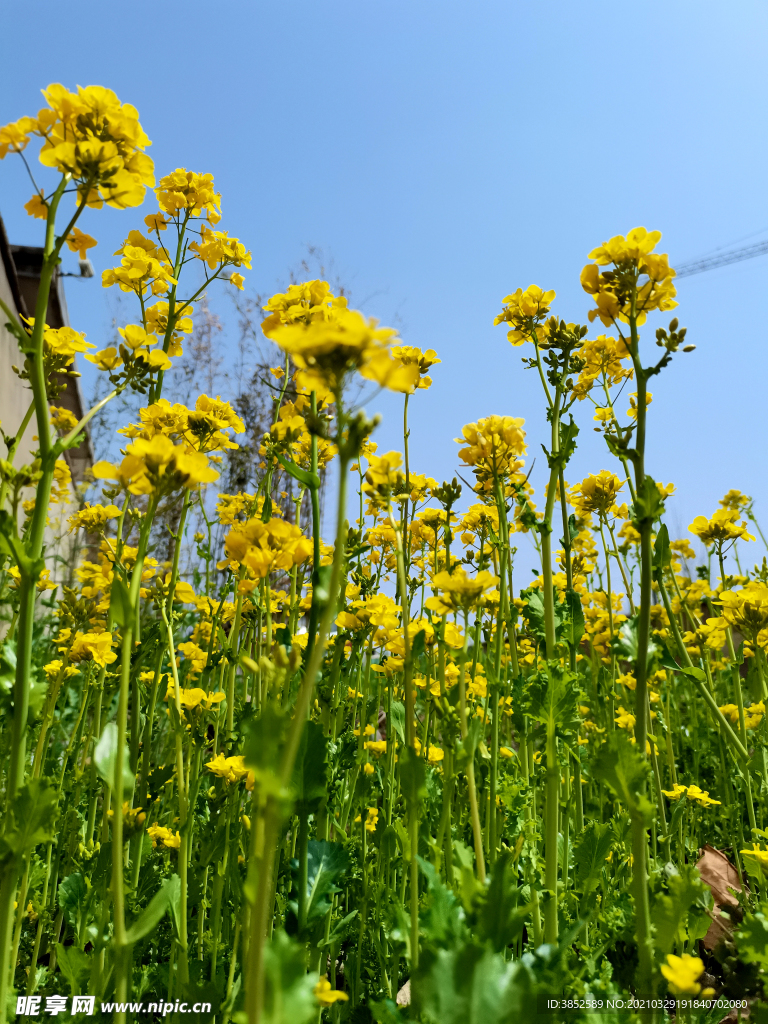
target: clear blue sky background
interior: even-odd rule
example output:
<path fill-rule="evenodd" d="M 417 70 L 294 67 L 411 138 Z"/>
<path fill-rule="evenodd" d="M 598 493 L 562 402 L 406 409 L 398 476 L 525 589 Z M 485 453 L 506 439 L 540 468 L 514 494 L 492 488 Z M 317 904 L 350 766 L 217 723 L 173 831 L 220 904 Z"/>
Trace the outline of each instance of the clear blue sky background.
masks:
<path fill-rule="evenodd" d="M 212 172 L 223 196 L 224 226 L 254 249 L 248 287 L 264 292 L 284 283 L 310 243 L 324 247 L 364 311 L 400 327 L 406 343 L 436 348 L 444 363 L 435 369 L 433 389 L 412 401 L 413 469 L 449 479 L 458 467 L 454 439 L 463 424 L 493 412 L 525 417 L 533 455 L 547 436 L 539 385 L 492 322 L 503 295 L 532 281 L 557 290 L 556 313 L 583 322 L 589 305 L 578 277 L 591 247 L 638 224 L 662 230 L 671 265 L 768 228 L 766 201 L 766 5 L 760 2 L 652 1 L 641 4 L 546 2 L 350 2 L 339 0 L 216 4 L 145 2 L 93 11 L 46 2 L 6 0 L 2 19 L 6 48 L 0 93 L 0 124 L 37 111 L 45 84 L 104 84 L 138 107 L 159 174 L 179 166 Z M 679 314 L 697 348 L 652 383 L 648 468 L 657 479 L 676 482 L 679 496 L 670 505 L 670 527 L 680 535 L 697 513 L 711 513 L 724 490 L 737 486 L 756 496 L 758 513 L 768 520 L 764 399 L 766 327 L 763 306 L 768 256 L 679 282 Z M 16 159 L 0 163 L 0 208 L 12 241 L 39 244 L 41 227 L 20 209 L 31 193 Z M 67 291 L 72 323 L 101 344 L 109 332 L 110 306 L 97 281 L 70 282 Z M 152 206 L 144 211 L 90 213 L 82 226 L 100 240 L 92 256 L 99 274 L 122 238 Z M 585 403 L 579 408 L 583 435 L 569 480 L 611 465 Z M 380 395 L 369 408 L 384 411 L 379 450 L 401 447 L 399 401 Z M 645 348 L 655 350 L 652 330 L 646 328 Z M 543 455 L 533 478 L 542 483 Z"/>

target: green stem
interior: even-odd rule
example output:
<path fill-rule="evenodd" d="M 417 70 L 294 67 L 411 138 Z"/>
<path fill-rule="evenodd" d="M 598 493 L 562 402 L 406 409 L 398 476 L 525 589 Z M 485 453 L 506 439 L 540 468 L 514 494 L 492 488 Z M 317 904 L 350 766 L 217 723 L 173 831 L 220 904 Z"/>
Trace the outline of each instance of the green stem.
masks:
<path fill-rule="evenodd" d="M 648 688 L 647 679 L 652 589 L 652 538 L 653 516 L 647 515 L 639 521 L 641 574 L 640 579 L 640 600 L 637 628 L 638 655 L 636 661 L 635 720 L 635 735 L 638 752 L 646 758 Z M 636 812 L 632 818 L 632 836 L 633 864 L 632 885 L 635 903 L 635 932 L 638 951 L 637 990 L 644 994 L 653 992 L 653 943 L 651 927 L 647 866 L 648 852 L 648 839 L 645 821 Z M 638 496 L 643 496 L 645 481 L 645 453 L 647 410 L 647 374 L 640 362 L 636 312 L 637 292 L 636 287 L 633 292 L 630 320 L 631 343 L 630 350 L 634 366 L 637 386 L 637 423 L 634 454 L 635 488 Z"/>

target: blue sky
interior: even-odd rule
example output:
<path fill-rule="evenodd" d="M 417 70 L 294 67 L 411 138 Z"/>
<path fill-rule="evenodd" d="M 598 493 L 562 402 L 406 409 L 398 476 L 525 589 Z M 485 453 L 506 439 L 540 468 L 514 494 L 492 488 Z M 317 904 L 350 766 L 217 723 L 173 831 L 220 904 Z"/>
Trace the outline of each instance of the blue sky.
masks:
<path fill-rule="evenodd" d="M 547 437 L 539 386 L 492 322 L 504 294 L 533 282 L 557 290 L 556 312 L 568 320 L 585 321 L 589 303 L 578 282 L 588 251 L 604 239 L 638 225 L 661 229 L 671 265 L 768 228 L 765 194 L 767 86 L 764 56 L 768 11 L 764 3 L 679 0 L 638 4 L 543 2 L 274 2 L 222 4 L 143 2 L 90 14 L 47 2 L 5 0 L 4 36 L 24 41 L 0 72 L 0 124 L 38 110 L 40 88 L 51 82 L 107 85 L 139 109 L 159 174 L 179 166 L 212 172 L 223 197 L 224 227 L 247 243 L 255 256 L 247 286 L 264 293 L 283 285 L 309 244 L 322 247 L 352 291 L 353 304 L 401 329 L 405 342 L 439 351 L 433 388 L 411 402 L 413 469 L 449 479 L 458 467 L 454 439 L 463 424 L 494 412 L 525 417 L 532 454 Z M 738 486 L 752 495 L 768 523 L 763 400 L 766 328 L 762 311 L 768 256 L 680 281 L 678 312 L 696 348 L 652 383 L 648 468 L 657 479 L 678 484 L 668 521 L 678 535 L 698 513 L 711 513 L 724 490 Z M 37 244 L 41 228 L 21 208 L 31 192 L 17 160 L 0 163 L 0 209 L 12 241 Z M 112 308 L 98 281 L 69 282 L 70 320 L 98 344 L 108 335 Z M 99 274 L 124 236 L 152 207 L 145 210 L 92 212 L 82 226 L 101 242 L 91 255 Z M 585 406 L 580 407 L 581 444 L 568 479 L 613 466 Z M 379 395 L 369 407 L 384 412 L 379 449 L 401 448 L 399 401 Z M 654 323 L 644 338 L 652 350 Z"/>

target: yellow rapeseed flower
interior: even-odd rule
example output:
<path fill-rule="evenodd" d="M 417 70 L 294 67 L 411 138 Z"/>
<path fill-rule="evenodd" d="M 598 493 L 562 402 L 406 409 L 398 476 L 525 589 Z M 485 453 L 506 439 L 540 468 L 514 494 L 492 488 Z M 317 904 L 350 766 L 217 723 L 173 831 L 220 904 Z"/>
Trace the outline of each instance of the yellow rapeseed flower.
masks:
<path fill-rule="evenodd" d="M 619 477 L 607 470 L 602 470 L 598 475 L 589 475 L 573 489 L 569 497 L 572 504 L 578 515 L 584 518 L 594 512 L 603 518 L 616 509 L 615 500 L 624 483 Z"/>
<path fill-rule="evenodd" d="M 504 322 L 509 323 L 511 327 L 507 334 L 508 341 L 514 346 L 519 346 L 530 340 L 543 341 L 546 335 L 546 328 L 540 323 L 548 313 L 556 294 L 554 290 L 545 291 L 537 285 L 531 285 L 525 290 L 519 288 L 513 293 L 506 296 L 503 300 L 503 311 L 494 319 L 494 325 Z"/>
<path fill-rule="evenodd" d="M 479 571 L 474 577 L 470 577 L 462 566 L 457 566 L 451 574 L 444 570 L 433 577 L 432 585 L 440 592 L 438 596 L 429 598 L 425 603 L 427 607 L 443 615 L 459 610 L 467 611 L 471 608 L 484 604 L 486 599 L 486 592 L 498 584 L 499 578 L 486 570 Z"/>
<path fill-rule="evenodd" d="M 704 516 L 697 516 L 689 527 L 689 531 L 699 538 L 707 546 L 724 543 L 740 539 L 751 541 L 756 539 L 746 530 L 746 522 L 740 521 L 740 510 L 723 508 L 717 510 L 709 520 Z"/>
<path fill-rule="evenodd" d="M 51 84 L 42 92 L 49 106 L 40 110 L 36 118 L 25 117 L 0 129 L 0 160 L 9 152 L 22 152 L 33 135 L 44 140 L 39 156 L 41 164 L 71 176 L 78 194 L 78 203 L 100 208 L 104 203 L 117 208 L 138 207 L 143 201 L 146 187 L 154 185 L 153 162 L 144 150 L 151 144 L 139 123 L 137 110 L 131 104 L 121 104 L 114 92 L 100 86 L 78 87 L 75 93 L 58 84 Z"/>
<path fill-rule="evenodd" d="M 91 236 L 81 231 L 78 227 L 74 227 L 73 230 L 67 238 L 67 244 L 69 249 L 73 252 L 78 252 L 80 260 L 86 260 L 87 256 L 87 250 L 94 247 L 99 243 Z"/>
<path fill-rule="evenodd" d="M 321 1006 L 331 1006 L 335 1003 L 340 1001 L 344 1002 L 348 1001 L 349 997 L 346 993 L 338 990 L 333 990 L 326 976 L 322 976 L 314 988 L 314 994 Z"/>
<path fill-rule="evenodd" d="M 471 466 L 483 490 L 491 490 L 494 481 L 516 477 L 523 466 L 522 456 L 526 453 L 525 433 L 523 429 L 524 419 L 507 416 L 493 415 L 462 427 L 462 437 L 455 439 L 457 443 L 467 445 L 458 452 L 460 458 L 466 465 Z"/>
<path fill-rule="evenodd" d="M 704 972 L 704 964 L 700 958 L 684 952 L 681 957 L 671 953 L 667 955 L 667 963 L 661 966 L 661 972 L 667 981 L 671 992 L 678 996 L 700 996 L 708 997 L 714 993 L 714 989 L 702 987 L 698 980 Z"/>
<path fill-rule="evenodd" d="M 597 308 L 588 313 L 590 321 L 599 318 L 604 325 L 610 326 L 618 320 L 628 323 L 634 306 L 637 324 L 645 323 L 647 311 L 656 309 L 664 311 L 677 307 L 673 282 L 676 272 L 669 267 L 667 255 L 654 254 L 653 250 L 662 237 L 659 231 L 648 232 L 642 226 L 628 232 L 627 237 L 617 235 L 591 251 L 588 258 L 594 261 L 583 268 L 580 281 L 584 290 L 594 298 Z M 617 269 L 609 274 L 601 273 L 599 267 L 612 265 Z"/>
<path fill-rule="evenodd" d="M 114 635 L 110 632 L 102 632 L 76 633 L 68 653 L 71 661 L 76 662 L 91 660 L 101 667 L 105 668 L 117 660 L 117 654 L 111 649 L 114 641 Z"/>

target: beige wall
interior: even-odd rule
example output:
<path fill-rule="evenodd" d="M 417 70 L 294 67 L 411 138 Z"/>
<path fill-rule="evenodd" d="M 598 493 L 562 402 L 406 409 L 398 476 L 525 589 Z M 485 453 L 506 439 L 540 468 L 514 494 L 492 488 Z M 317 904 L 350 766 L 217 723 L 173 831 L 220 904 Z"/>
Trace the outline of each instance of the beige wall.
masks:
<path fill-rule="evenodd" d="M 71 500 L 50 510 L 50 524 L 46 532 L 46 563 L 52 578 L 61 583 L 71 583 L 73 572 L 74 544 L 67 528 L 67 517 L 80 506 L 74 488 L 80 482 L 92 461 L 90 446 L 88 442 L 65 454 L 73 480 Z M 5 326 L 8 318 L 0 309 L 0 424 L 7 435 L 15 435 L 32 400 L 32 390 L 12 370 L 13 365 L 20 366 L 24 363 L 16 339 Z M 34 266 L 35 249 L 25 249 L 19 253 L 18 269 L 0 219 L 0 296 L 11 311 L 27 314 L 34 307 L 37 291 L 37 281 L 30 271 Z M 61 280 L 56 280 L 53 287 L 46 321 L 56 328 L 68 322 Z M 79 419 L 84 414 L 77 379 L 68 378 L 66 387 L 53 403 L 67 408 Z M 37 443 L 34 439 L 38 431 L 34 415 L 20 442 L 14 461 L 16 468 L 30 462 Z M 4 444 L 0 443 L 0 458 L 6 458 L 8 453 Z M 31 490 L 26 499 L 34 496 Z"/>
<path fill-rule="evenodd" d="M 20 366 L 23 361 L 16 338 L 5 327 L 8 318 L 3 314 L 0 318 L 0 422 L 5 433 L 14 435 L 28 408 L 32 398 L 31 392 L 12 370 L 13 365 Z M 16 302 L 9 282 L 4 263 L 0 260 L 0 295 L 5 303 L 13 312 L 16 308 Z M 35 446 L 31 438 L 36 432 L 33 418 L 17 454 L 16 466 L 28 460 L 30 450 Z M 2 458 L 8 456 L 4 446 L 2 446 Z"/>

